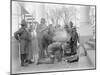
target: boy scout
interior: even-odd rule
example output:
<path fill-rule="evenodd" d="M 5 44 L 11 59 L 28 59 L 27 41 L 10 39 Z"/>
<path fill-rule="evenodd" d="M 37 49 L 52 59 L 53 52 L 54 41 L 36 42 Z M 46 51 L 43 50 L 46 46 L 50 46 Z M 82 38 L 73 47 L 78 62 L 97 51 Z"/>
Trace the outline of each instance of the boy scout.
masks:
<path fill-rule="evenodd" d="M 27 46 L 28 42 L 28 33 L 26 29 L 27 25 L 25 20 L 22 20 L 21 23 L 21 28 L 17 31 L 14 33 L 14 35 L 17 41 L 18 40 L 20 44 L 20 52 L 21 62 L 21 66 L 26 66 L 27 65 L 25 61 L 26 61 L 27 55 L 27 48 L 28 44 Z"/>
<path fill-rule="evenodd" d="M 48 49 L 48 53 L 51 60 L 51 63 L 54 63 L 55 57 L 59 63 L 61 60 L 61 58 L 62 54 L 61 56 L 62 52 L 61 54 L 62 50 L 62 46 L 61 48 L 62 44 L 59 42 L 55 42 L 49 45 L 47 51 Z"/>
<path fill-rule="evenodd" d="M 78 34 L 76 30 L 76 27 L 73 27 L 72 31 L 71 44 L 70 42 L 71 48 L 71 56 L 74 56 L 69 60 L 68 61 L 69 63 L 76 62 L 79 60 L 79 56 L 77 54 L 77 42 L 79 42 L 79 38 Z"/>
<path fill-rule="evenodd" d="M 68 33 L 69 32 L 71 36 L 69 43 L 69 46 L 65 45 L 64 47 L 66 47 L 63 49 L 67 49 L 65 48 L 69 47 L 69 54 L 67 53 L 68 56 L 70 56 L 70 58 L 66 60 L 70 63 L 80 60 L 79 59 L 79 57 L 77 55 L 77 42 L 79 42 L 79 39 L 78 34 L 76 30 L 76 27 L 73 27 L 73 23 L 71 22 L 70 21 L 70 25 L 69 28 L 66 24 L 66 27 L 65 27 Z M 67 43 L 68 45 L 68 42 Z M 67 50 L 68 52 L 68 49 Z"/>

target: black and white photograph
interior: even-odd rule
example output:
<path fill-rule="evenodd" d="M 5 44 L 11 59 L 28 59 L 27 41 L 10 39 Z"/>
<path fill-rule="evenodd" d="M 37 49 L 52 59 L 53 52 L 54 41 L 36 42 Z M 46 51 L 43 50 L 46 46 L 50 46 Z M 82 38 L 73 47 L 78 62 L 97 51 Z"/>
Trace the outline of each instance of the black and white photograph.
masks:
<path fill-rule="evenodd" d="M 65 71 L 84 70 L 92 70 L 96 69 L 96 5 L 91 5 L 71 4 L 63 3 L 43 2 L 36 1 L 18 0 L 12 0 L 11 3 L 11 29 L 11 74 L 18 74 L 35 73 L 54 72 Z"/>

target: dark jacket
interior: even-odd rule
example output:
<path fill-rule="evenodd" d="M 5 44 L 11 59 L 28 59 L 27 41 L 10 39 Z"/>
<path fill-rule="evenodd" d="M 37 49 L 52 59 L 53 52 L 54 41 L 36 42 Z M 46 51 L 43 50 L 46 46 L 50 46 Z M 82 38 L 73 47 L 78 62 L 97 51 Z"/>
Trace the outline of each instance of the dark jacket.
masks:
<path fill-rule="evenodd" d="M 15 38 L 18 40 L 29 40 L 28 37 L 28 32 L 25 30 L 27 29 L 21 28 L 19 30 L 14 33 Z"/>
<path fill-rule="evenodd" d="M 72 31 L 72 36 L 70 41 L 71 51 L 72 54 L 76 54 L 77 50 L 77 42 L 79 42 L 79 37 L 77 32 L 75 30 L 73 33 Z"/>
<path fill-rule="evenodd" d="M 21 28 L 19 30 L 14 33 L 14 37 L 18 40 L 19 40 L 20 44 L 20 54 L 24 54 L 28 52 L 28 47 L 29 39 L 28 32 L 25 30 L 27 29 Z"/>

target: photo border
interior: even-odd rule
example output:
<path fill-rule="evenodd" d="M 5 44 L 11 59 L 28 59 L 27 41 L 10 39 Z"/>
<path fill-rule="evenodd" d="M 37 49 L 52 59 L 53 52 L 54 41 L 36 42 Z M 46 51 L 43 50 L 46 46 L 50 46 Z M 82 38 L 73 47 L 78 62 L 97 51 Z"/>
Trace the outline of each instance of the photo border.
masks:
<path fill-rule="evenodd" d="M 97 48 L 96 42 L 97 44 L 97 34 L 96 36 L 97 32 L 96 33 L 97 27 L 96 29 L 97 25 L 97 6 L 95 5 L 79 4 L 65 3 L 59 3 L 53 2 L 49 2 L 35 1 L 30 1 L 16 0 L 10 0 L 10 73 L 11 75 L 16 74 L 33 74 L 46 73 L 60 72 L 66 72 L 79 71 L 84 71 L 91 70 L 96 70 L 97 66 L 97 61 L 96 63 L 97 59 L 96 61 L 97 56 L 96 58 L 97 52 L 96 48 L 97 50 L 96 46 Z M 73 70 L 66 70 L 54 71 L 50 71 L 40 72 L 36 72 L 22 73 L 12 73 L 12 1 L 21 2 L 27 2 L 40 3 L 53 4 L 66 5 L 73 5 L 86 6 L 94 6 L 95 8 L 95 67 L 92 69 L 93 68 L 89 69 L 85 69 Z"/>

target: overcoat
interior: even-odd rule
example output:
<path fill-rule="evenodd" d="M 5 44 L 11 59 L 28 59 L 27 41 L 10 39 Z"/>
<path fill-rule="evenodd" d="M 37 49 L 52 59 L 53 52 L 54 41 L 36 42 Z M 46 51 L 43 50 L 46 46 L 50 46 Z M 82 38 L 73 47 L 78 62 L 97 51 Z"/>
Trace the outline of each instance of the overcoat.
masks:
<path fill-rule="evenodd" d="M 28 47 L 28 41 L 29 41 L 28 37 L 28 33 L 26 29 L 24 28 L 20 28 L 19 30 L 14 33 L 14 37 L 19 41 L 20 45 L 20 53 L 23 54 L 27 53 Z"/>

